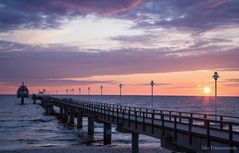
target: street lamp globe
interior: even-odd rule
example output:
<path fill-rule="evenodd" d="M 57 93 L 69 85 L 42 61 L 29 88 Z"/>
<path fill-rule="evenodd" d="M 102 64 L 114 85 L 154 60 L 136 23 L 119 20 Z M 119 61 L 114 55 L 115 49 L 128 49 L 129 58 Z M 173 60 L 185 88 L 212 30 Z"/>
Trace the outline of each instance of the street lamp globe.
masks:
<path fill-rule="evenodd" d="M 214 72 L 214 75 L 211 77 L 213 77 L 215 81 L 219 78 L 218 72 Z"/>

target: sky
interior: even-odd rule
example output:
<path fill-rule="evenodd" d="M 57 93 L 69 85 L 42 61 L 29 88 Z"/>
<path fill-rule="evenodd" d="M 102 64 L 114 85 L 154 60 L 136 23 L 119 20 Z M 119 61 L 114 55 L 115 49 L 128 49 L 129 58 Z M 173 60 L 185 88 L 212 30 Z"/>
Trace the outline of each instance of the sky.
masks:
<path fill-rule="evenodd" d="M 65 94 L 67 89 L 70 90 L 74 89 L 74 94 L 78 94 L 81 87 L 81 94 L 87 94 L 89 86 L 92 94 L 100 94 L 100 86 L 103 85 L 103 94 L 119 95 L 119 84 L 123 84 L 122 93 L 126 95 L 149 95 L 151 79 L 155 82 L 154 95 L 191 95 L 214 96 L 214 81 L 212 76 L 215 71 L 219 72 L 218 87 L 218 96 L 239 96 L 239 0 L 233 0 L 105 0 L 0 0 L 0 94 L 14 94 L 23 80 L 29 88 L 31 93 L 36 93 L 40 90 L 46 89 L 48 93 L 55 91 L 59 94 Z"/>

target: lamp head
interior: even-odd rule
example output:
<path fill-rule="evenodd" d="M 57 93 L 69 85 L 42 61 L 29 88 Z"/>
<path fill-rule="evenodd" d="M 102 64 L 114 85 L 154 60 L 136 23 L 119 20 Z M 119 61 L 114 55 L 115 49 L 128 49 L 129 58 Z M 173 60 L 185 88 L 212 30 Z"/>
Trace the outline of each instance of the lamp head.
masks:
<path fill-rule="evenodd" d="M 217 80 L 219 77 L 218 72 L 214 72 L 214 75 L 212 77 L 215 79 L 213 80 Z"/>
<path fill-rule="evenodd" d="M 119 86 L 121 89 L 123 85 L 121 84 L 119 84 Z"/>
<path fill-rule="evenodd" d="M 152 86 L 156 85 L 155 84 L 153 80 L 150 82 L 151 87 Z"/>

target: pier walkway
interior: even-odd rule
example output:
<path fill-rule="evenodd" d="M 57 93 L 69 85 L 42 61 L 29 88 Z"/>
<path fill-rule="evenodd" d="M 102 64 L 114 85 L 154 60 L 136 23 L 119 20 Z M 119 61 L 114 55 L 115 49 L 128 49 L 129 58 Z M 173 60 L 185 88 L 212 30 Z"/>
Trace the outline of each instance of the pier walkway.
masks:
<path fill-rule="evenodd" d="M 33 101 L 40 100 L 42 106 L 46 109 L 46 113 L 50 115 L 57 114 L 63 121 L 73 125 L 74 124 L 79 128 L 82 128 L 82 117 L 88 117 L 88 135 L 93 138 L 94 134 L 94 122 L 103 123 L 104 125 L 104 145 L 111 144 L 111 132 L 112 124 L 116 125 L 116 130 L 125 133 L 130 133 L 132 136 L 132 153 L 139 153 L 139 134 L 150 136 L 156 138 L 161 139 L 161 146 L 173 151 L 215 153 L 219 152 L 232 153 L 239 153 L 239 117 L 223 116 L 208 114 L 192 113 L 173 111 L 151 109 L 111 104 L 76 100 L 64 98 L 60 98 L 43 95 L 33 95 Z M 54 112 L 54 107 L 58 107 L 59 112 Z M 77 118 L 77 123 L 74 123 L 74 118 Z"/>

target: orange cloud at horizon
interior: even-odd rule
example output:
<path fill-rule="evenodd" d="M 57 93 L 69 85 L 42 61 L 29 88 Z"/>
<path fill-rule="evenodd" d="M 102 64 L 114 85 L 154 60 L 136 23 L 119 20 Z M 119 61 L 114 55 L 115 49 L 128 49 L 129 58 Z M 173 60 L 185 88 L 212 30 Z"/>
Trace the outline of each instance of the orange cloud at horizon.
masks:
<path fill-rule="evenodd" d="M 214 71 L 210 70 L 202 70 L 200 71 L 177 72 L 167 73 L 154 73 L 140 74 L 118 75 L 95 76 L 84 78 L 65 78 L 67 79 L 79 81 L 86 80 L 94 80 L 107 81 L 112 80 L 116 83 L 108 83 L 100 84 L 100 83 L 84 85 L 62 86 L 31 86 L 31 84 L 27 85 L 32 93 L 37 93 L 39 89 L 45 89 L 48 91 L 58 91 L 58 94 L 66 94 L 66 89 L 74 89 L 74 94 L 79 94 L 79 88 L 81 88 L 81 94 L 88 94 L 88 87 L 90 87 L 90 94 L 99 95 L 100 93 L 100 86 L 103 85 L 103 94 L 108 95 L 119 95 L 119 84 L 122 83 L 123 84 L 122 93 L 124 95 L 150 95 L 150 91 L 151 89 L 149 84 L 152 79 L 156 84 L 154 87 L 154 95 L 186 95 L 193 96 L 191 95 L 204 96 L 214 96 L 214 81 L 212 77 Z M 218 81 L 218 96 L 239 96 L 239 91 L 238 80 L 239 72 L 237 71 L 219 71 L 220 77 Z M 14 94 L 18 88 L 13 86 L 5 87 L 4 91 L 2 86 L 0 86 L 0 93 L 3 94 L 9 93 Z M 205 86 L 211 88 L 211 92 L 207 94 L 204 91 Z M 70 93 L 73 94 L 73 92 Z"/>

